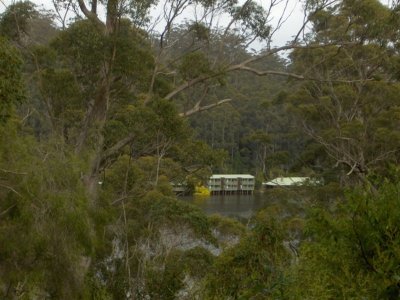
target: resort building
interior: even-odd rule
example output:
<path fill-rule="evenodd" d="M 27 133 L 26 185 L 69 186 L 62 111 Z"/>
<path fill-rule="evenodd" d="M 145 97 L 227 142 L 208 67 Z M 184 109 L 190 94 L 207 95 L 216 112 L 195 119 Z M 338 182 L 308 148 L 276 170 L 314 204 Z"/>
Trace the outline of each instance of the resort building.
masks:
<path fill-rule="evenodd" d="M 255 180 L 254 176 L 246 174 L 217 174 L 211 176 L 208 183 L 208 188 L 212 194 L 250 194 L 254 191 L 255 185 Z"/>

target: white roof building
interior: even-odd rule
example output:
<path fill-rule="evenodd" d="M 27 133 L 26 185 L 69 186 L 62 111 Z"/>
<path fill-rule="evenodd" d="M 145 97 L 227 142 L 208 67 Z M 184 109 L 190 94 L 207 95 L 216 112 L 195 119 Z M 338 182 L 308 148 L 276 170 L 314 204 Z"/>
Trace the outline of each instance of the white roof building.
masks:
<path fill-rule="evenodd" d="M 248 179 L 254 179 L 254 176 L 247 174 L 215 174 L 211 176 L 210 179 L 222 179 L 220 178 L 231 179 L 241 178 Z"/>
<path fill-rule="evenodd" d="M 262 185 L 271 187 L 276 186 L 293 186 L 312 185 L 316 185 L 320 183 L 320 181 L 313 179 L 309 177 L 279 177 L 267 182 L 263 182 Z"/>

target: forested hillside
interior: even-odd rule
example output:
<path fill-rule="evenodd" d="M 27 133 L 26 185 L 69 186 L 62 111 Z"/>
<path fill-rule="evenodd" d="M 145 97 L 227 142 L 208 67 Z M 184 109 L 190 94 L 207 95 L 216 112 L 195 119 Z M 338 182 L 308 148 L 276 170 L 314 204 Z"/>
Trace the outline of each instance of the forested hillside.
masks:
<path fill-rule="evenodd" d="M 0 28 L 0 299 L 398 299 L 400 295 L 400 187 L 399 183 L 400 111 L 400 44 L 399 4 L 384 5 L 379 0 L 303 0 L 304 22 L 285 45 L 275 45 L 274 40 L 283 24 L 290 21 L 290 0 L 253 1 L 219 0 L 169 0 L 161 3 L 151 0 L 53 0 L 53 9 L 45 10 L 31 1 L 20 1 L 9 5 L 1 1 Z M 259 183 L 280 176 L 305 176 L 318 178 L 321 185 L 263 192 L 277 201 L 248 220 L 238 220 L 216 215 L 208 216 L 198 208 L 178 199 L 172 189 L 172 183 L 185 183 L 190 193 L 196 185 L 205 184 L 212 173 L 252 173 Z M 281 207 L 283 202 L 290 202 L 293 208 Z M 261 50 L 251 49 L 255 45 L 263 45 Z"/>

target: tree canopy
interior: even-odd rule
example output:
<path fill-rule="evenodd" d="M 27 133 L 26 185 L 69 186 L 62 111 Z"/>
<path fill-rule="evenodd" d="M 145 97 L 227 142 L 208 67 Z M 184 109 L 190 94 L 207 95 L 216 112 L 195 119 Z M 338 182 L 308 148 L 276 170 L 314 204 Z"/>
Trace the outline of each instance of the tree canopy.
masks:
<path fill-rule="evenodd" d="M 9 4 L 0 16 L 0 263 L 0 299 L 339 299 L 343 298 L 394 299 L 399 298 L 398 170 L 400 138 L 399 109 L 399 43 L 398 2 L 387 6 L 376 0 L 301 1 L 304 11 L 304 22 L 292 39 L 283 45 L 273 45 L 273 39 L 290 14 L 289 0 L 254 1 L 216 0 L 138 0 L 74 1 L 54 0 L 54 10 L 46 11 L 28 1 Z M 219 216 L 209 216 L 199 209 L 176 198 L 173 186 L 185 186 L 188 193 L 205 184 L 212 173 L 253 173 L 259 183 L 281 175 L 317 177 L 322 186 L 264 192 L 272 199 L 270 205 L 248 220 L 236 220 Z M 251 49 L 255 42 L 263 44 L 262 50 Z M 285 202 L 293 207 L 283 210 L 278 206 Z M 275 12 L 283 6 L 284 10 L 277 19 Z M 157 7 L 161 12 L 159 19 L 153 15 Z"/>

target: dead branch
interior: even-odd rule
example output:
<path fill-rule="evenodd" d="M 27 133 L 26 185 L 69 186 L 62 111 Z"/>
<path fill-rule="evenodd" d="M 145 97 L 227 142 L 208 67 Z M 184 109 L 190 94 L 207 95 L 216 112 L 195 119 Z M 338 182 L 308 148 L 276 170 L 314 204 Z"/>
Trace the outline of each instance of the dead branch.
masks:
<path fill-rule="evenodd" d="M 212 75 L 203 75 L 191 80 L 184 83 L 168 94 L 164 97 L 165 99 L 169 100 L 181 92 L 201 82 L 203 82 L 208 80 L 214 77 L 221 75 L 216 73 Z"/>
<path fill-rule="evenodd" d="M 265 75 L 269 74 L 276 75 L 291 77 L 302 80 L 318 81 L 322 82 L 325 81 L 317 78 L 309 78 L 302 75 L 295 74 L 287 72 L 271 71 L 259 71 L 255 69 L 247 66 L 250 64 L 260 60 L 267 57 L 286 50 L 303 49 L 312 49 L 323 48 L 333 46 L 337 46 L 352 45 L 355 43 L 349 43 L 344 43 L 315 44 L 311 45 L 298 45 L 292 44 L 272 49 L 261 54 L 250 58 L 238 64 L 224 67 L 226 68 L 221 68 L 221 71 L 217 72 L 207 75 L 202 75 L 189 81 L 184 82 L 174 90 L 165 96 L 165 99 L 170 100 L 178 94 L 195 85 L 201 82 L 205 82 L 206 81 L 230 72 L 239 70 L 243 70 L 255 73 L 259 75 Z M 372 79 L 360 79 L 358 80 L 333 80 L 334 82 L 341 83 L 350 83 L 367 81 Z"/>
<path fill-rule="evenodd" d="M 179 114 L 179 116 L 183 117 L 187 117 L 196 113 L 203 111 L 208 110 L 212 108 L 216 107 L 228 102 L 232 101 L 232 99 L 224 99 L 215 103 L 204 106 L 200 106 L 199 103 L 195 103 L 197 104 L 191 109 L 185 112 Z"/>
<path fill-rule="evenodd" d="M 56 0 L 52 0 L 53 6 L 56 13 L 56 15 L 55 17 L 60 21 L 63 31 L 66 27 L 66 19 L 69 12 L 70 8 L 72 5 L 72 0 L 69 0 L 65 8 L 65 11 L 63 15 L 62 14 L 60 10 Z M 93 6 L 93 3 L 97 3 L 98 2 L 94 1 L 92 3 Z"/>
<path fill-rule="evenodd" d="M 356 168 L 358 164 L 359 163 L 355 162 L 351 169 L 346 175 L 349 176 L 353 173 Z"/>
<path fill-rule="evenodd" d="M 0 183 L 0 187 L 2 187 L 9 190 L 13 192 L 19 196 L 22 197 L 22 195 L 13 188 L 10 186 Z"/>
<path fill-rule="evenodd" d="M 15 207 L 17 204 L 14 204 L 12 205 L 0 213 L 0 216 L 2 216 L 8 213 L 8 211 Z"/>
<path fill-rule="evenodd" d="M 302 75 L 296 74 L 294 73 L 277 71 L 269 70 L 261 71 L 254 68 L 249 67 L 245 66 L 243 66 L 238 69 L 250 72 L 259 76 L 271 75 L 275 75 L 289 77 L 301 80 L 305 80 L 307 78 Z"/>

